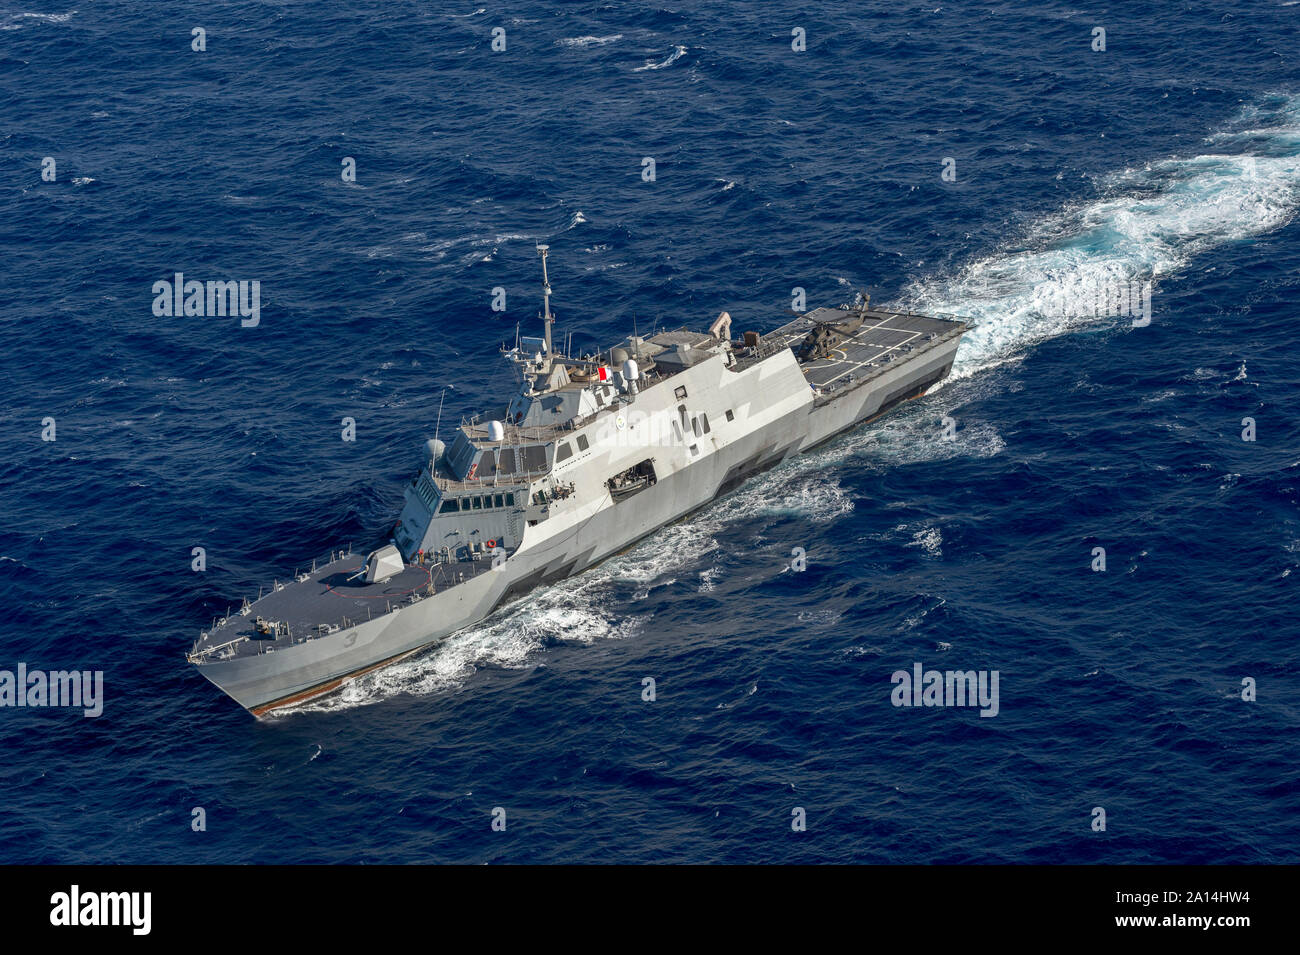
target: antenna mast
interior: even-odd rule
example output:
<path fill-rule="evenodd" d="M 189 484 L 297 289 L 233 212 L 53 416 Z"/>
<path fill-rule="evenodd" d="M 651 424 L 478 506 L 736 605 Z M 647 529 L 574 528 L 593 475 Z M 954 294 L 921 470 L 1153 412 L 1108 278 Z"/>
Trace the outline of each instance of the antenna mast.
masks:
<path fill-rule="evenodd" d="M 552 290 L 548 279 L 546 262 L 549 246 L 545 244 L 541 244 L 536 247 L 542 261 L 543 278 L 545 338 L 545 349 L 544 368 L 548 373 L 552 365 L 552 325 L 554 319 L 549 307 L 549 299 Z"/>

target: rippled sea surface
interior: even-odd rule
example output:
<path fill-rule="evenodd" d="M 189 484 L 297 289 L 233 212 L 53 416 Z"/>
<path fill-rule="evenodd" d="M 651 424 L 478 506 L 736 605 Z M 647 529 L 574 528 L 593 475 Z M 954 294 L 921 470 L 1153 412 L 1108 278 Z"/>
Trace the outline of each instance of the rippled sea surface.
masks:
<path fill-rule="evenodd" d="M 102 669 L 105 712 L 0 707 L 0 853 L 18 862 L 1300 862 L 1296 590 L 1300 567 L 1300 223 L 1300 8 L 1293 0 L 1084 8 L 1065 3 L 676 4 L 150 3 L 6 4 L 0 10 L 0 304 L 4 393 L 0 429 L 0 668 Z M 781 325 L 798 286 L 812 305 L 871 300 L 974 319 L 949 380 L 920 400 L 787 464 L 583 575 L 507 606 L 480 625 L 315 703 L 257 722 L 184 662 L 199 629 L 269 581 L 391 523 L 447 388 L 441 431 L 510 388 L 498 345 L 538 326 L 537 242 L 548 242 L 558 328 L 586 351 L 653 324 L 705 326 L 725 307 L 744 329 Z M 152 284 L 179 271 L 193 278 L 261 281 L 261 321 L 154 316 Z M 999 671 L 1000 710 L 893 707 L 891 673 L 913 667 Z M 1152 281 L 1152 323 L 1053 309 L 1045 286 L 1120 278 Z M 796 546 L 808 554 L 804 573 L 786 571 Z M 190 571 L 195 546 L 208 552 L 207 572 Z"/>

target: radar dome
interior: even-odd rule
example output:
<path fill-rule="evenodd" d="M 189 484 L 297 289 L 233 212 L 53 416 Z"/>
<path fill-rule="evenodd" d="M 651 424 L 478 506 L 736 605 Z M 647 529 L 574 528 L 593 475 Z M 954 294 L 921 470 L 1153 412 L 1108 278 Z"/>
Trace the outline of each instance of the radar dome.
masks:
<path fill-rule="evenodd" d="M 628 360 L 629 356 L 626 350 L 620 347 L 617 347 L 611 350 L 611 366 L 620 367 Z"/>
<path fill-rule="evenodd" d="M 446 450 L 446 446 L 444 442 L 436 438 L 426 440 L 424 447 L 426 459 L 435 463 L 441 459 Z"/>

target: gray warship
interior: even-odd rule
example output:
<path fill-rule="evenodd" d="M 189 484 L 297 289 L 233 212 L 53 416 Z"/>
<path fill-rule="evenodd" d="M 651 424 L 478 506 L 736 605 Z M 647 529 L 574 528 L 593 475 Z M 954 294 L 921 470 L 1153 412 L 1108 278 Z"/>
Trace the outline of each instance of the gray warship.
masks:
<path fill-rule="evenodd" d="M 501 352 L 519 386 L 503 407 L 462 421 L 452 441 L 428 440 L 418 471 L 404 489 L 405 502 L 396 525 L 363 553 L 346 547 L 242 604 L 202 632 L 186 658 L 210 681 L 256 716 L 333 691 L 357 676 L 404 658 L 481 621 L 498 608 L 535 588 L 578 573 L 786 460 L 923 393 L 948 374 L 966 322 L 857 305 L 817 308 L 764 335 L 748 330 L 734 340 L 725 310 L 704 332 L 684 328 L 632 336 L 607 351 L 578 358 L 554 353 L 546 245 L 541 245 L 543 336 L 521 337 Z"/>

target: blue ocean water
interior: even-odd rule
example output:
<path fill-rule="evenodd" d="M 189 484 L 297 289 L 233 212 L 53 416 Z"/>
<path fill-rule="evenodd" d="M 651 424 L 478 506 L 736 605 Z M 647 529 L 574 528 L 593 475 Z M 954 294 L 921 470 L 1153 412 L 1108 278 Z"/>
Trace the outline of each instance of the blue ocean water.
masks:
<path fill-rule="evenodd" d="M 5 339 L 0 491 L 0 668 L 103 669 L 104 714 L 0 707 L 0 857 L 15 862 L 1300 862 L 1295 588 L 1300 561 L 1300 439 L 1296 315 L 1300 278 L 1300 6 L 1293 0 L 1204 5 L 823 2 L 444 5 L 393 1 L 17 4 L 0 8 L 0 323 Z M 439 647 L 351 684 L 342 694 L 257 722 L 184 663 L 199 628 L 268 581 L 390 524 L 447 388 L 443 425 L 494 403 L 510 382 L 495 352 L 540 306 L 535 242 L 549 242 L 559 328 L 590 349 L 656 323 L 704 326 L 724 307 L 746 329 L 781 325 L 797 285 L 813 306 L 853 297 L 973 318 L 950 380 L 923 398 L 765 476 L 578 578 L 534 593 Z M 174 274 L 261 281 L 261 321 L 153 315 L 153 284 Z M 924 667 L 999 671 L 1000 712 L 892 706 L 893 671 Z M 1152 279 L 1152 321 L 1054 314 L 1042 288 L 1060 277 Z M 806 549 L 807 571 L 787 572 L 794 547 Z M 207 548 L 207 572 L 190 571 L 194 546 Z M 493 288 L 508 290 L 506 313 L 490 311 Z M 342 417 L 356 419 L 357 441 L 340 441 Z"/>

